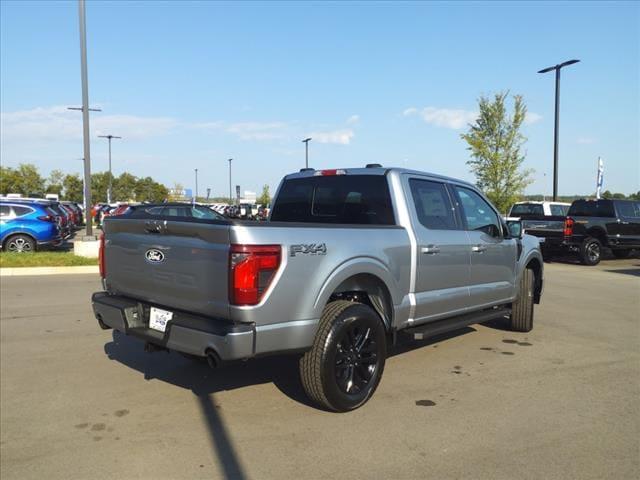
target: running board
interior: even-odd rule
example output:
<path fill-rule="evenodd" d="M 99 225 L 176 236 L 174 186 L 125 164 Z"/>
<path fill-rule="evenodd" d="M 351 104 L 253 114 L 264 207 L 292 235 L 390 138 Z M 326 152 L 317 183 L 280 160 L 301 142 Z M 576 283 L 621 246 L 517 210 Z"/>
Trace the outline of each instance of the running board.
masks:
<path fill-rule="evenodd" d="M 402 333 L 412 336 L 414 340 L 422 340 L 466 327 L 468 325 L 481 323 L 503 317 L 510 314 L 511 310 L 507 308 L 493 308 L 495 309 L 485 310 L 447 319 L 424 324 L 402 330 Z"/>

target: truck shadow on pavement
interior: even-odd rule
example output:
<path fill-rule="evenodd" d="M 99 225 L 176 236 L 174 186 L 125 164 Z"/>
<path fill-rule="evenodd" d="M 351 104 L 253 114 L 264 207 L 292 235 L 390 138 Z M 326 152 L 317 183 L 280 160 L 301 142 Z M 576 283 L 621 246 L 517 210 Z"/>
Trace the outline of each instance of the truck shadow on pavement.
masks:
<path fill-rule="evenodd" d="M 217 392 L 236 389 L 258 384 L 272 383 L 283 393 L 292 399 L 307 406 L 314 406 L 307 398 L 299 379 L 297 356 L 290 355 L 282 356 L 271 356 L 249 361 L 229 363 L 217 369 L 211 369 L 206 362 L 188 359 L 175 352 L 162 352 L 148 353 L 144 352 L 144 343 L 137 339 L 126 336 L 117 331 L 113 331 L 113 340 L 103 347 L 108 357 L 142 373 L 146 381 L 156 379 L 191 391 L 197 396 L 213 394 Z"/>

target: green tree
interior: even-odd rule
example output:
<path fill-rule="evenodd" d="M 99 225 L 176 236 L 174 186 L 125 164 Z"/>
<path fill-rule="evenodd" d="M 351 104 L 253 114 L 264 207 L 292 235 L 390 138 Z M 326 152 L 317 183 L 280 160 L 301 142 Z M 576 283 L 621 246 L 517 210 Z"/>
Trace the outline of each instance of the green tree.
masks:
<path fill-rule="evenodd" d="M 262 191 L 261 195 L 257 198 L 257 203 L 262 205 L 264 206 L 269 205 L 271 200 L 269 188 L 269 185 L 265 184 Z"/>
<path fill-rule="evenodd" d="M 134 175 L 124 172 L 118 177 L 114 179 L 112 190 L 112 200 L 115 201 L 127 202 L 135 199 L 135 190 L 138 180 Z"/>
<path fill-rule="evenodd" d="M 12 183 L 10 187 L 12 191 L 8 191 L 3 193 L 19 193 L 25 196 L 43 196 L 45 188 L 45 183 L 43 179 L 40 175 L 37 167 L 31 164 L 20 164 L 17 169 L 13 170 L 13 174 L 9 176 Z"/>
<path fill-rule="evenodd" d="M 609 199 L 613 198 L 613 194 L 609 190 L 605 190 L 601 195 L 601 197 L 605 199 Z"/>
<path fill-rule="evenodd" d="M 107 201 L 107 193 L 109 182 L 109 178 L 110 174 L 107 172 L 100 172 L 91 174 L 91 189 L 92 203 L 103 203 Z"/>
<path fill-rule="evenodd" d="M 52 193 L 60 195 L 62 193 L 63 187 L 64 173 L 60 170 L 56 169 L 52 170 L 46 182 L 46 193 Z"/>
<path fill-rule="evenodd" d="M 521 170 L 525 155 L 521 150 L 527 138 L 519 131 L 526 117 L 526 108 L 522 96 L 518 95 L 513 96 L 514 106 L 512 116 L 507 113 L 507 102 L 508 92 L 501 92 L 494 95 L 493 100 L 482 95 L 479 100 L 479 115 L 474 124 L 469 124 L 469 131 L 460 137 L 467 142 L 472 157 L 467 163 L 476 177 L 477 186 L 484 191 L 487 196 L 502 213 L 506 212 L 512 204 L 520 198 L 526 186 L 532 183 L 532 170 Z"/>
<path fill-rule="evenodd" d="M 64 194 L 64 199 L 67 200 L 79 203 L 82 203 L 84 195 L 83 188 L 83 181 L 78 174 L 66 174 L 62 182 Z"/>
<path fill-rule="evenodd" d="M 0 194 L 5 195 L 9 193 L 17 193 L 17 173 L 15 169 L 8 167 L 0 166 Z"/>
<path fill-rule="evenodd" d="M 138 201 L 161 202 L 168 198 L 168 189 L 163 185 L 156 182 L 150 177 L 139 178 L 135 188 L 135 192 L 136 200 Z"/>

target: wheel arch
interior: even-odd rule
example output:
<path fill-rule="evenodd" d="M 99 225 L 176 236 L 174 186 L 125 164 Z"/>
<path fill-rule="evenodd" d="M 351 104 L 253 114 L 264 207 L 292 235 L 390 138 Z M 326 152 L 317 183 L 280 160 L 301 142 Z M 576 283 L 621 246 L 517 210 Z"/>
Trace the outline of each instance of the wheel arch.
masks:
<path fill-rule="evenodd" d="M 525 268 L 533 271 L 535 280 L 534 287 L 534 303 L 539 304 L 541 298 L 543 283 L 543 269 L 541 261 L 535 257 L 528 260 Z"/>
<path fill-rule="evenodd" d="M 387 331 L 392 327 L 394 316 L 394 305 L 399 303 L 394 296 L 399 294 L 397 284 L 390 272 L 377 260 L 370 258 L 352 259 L 352 260 L 341 265 L 328 277 L 317 296 L 314 309 L 320 314 L 329 302 L 339 299 L 344 299 L 361 302 L 370 305 L 380 316 Z"/>
<path fill-rule="evenodd" d="M 606 232 L 603 228 L 598 226 L 590 227 L 586 232 L 587 236 L 595 238 L 599 240 L 603 246 L 607 246 L 609 242 L 608 243 L 608 238 Z"/>

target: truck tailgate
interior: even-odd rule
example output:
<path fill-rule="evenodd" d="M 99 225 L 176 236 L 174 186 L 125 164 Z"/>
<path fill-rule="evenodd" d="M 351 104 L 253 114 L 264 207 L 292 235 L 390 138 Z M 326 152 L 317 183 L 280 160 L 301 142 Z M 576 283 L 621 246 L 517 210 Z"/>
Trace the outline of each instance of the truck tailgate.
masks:
<path fill-rule="evenodd" d="M 169 309 L 178 309 L 214 317 L 229 318 L 228 288 L 229 224 L 134 219 L 116 218 L 105 220 L 105 258 L 106 280 L 110 291 Z"/>

